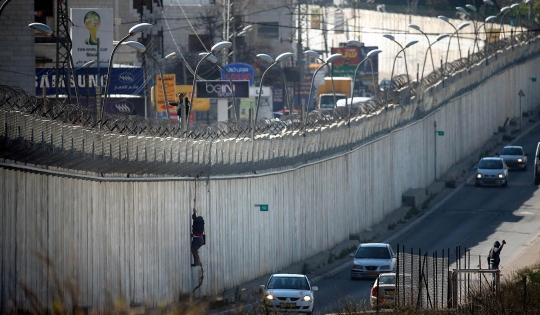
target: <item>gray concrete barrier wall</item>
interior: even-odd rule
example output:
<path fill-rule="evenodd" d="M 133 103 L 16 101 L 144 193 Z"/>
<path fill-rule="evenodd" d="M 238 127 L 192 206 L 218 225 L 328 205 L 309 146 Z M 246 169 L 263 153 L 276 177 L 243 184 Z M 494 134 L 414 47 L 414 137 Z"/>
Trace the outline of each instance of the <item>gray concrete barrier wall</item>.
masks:
<path fill-rule="evenodd" d="M 210 167 L 221 159 L 231 164 L 262 161 L 275 154 L 306 156 L 345 142 L 362 142 L 356 147 L 323 160 L 304 163 L 300 158 L 294 168 L 280 170 L 277 163 L 273 172 L 240 176 L 229 176 L 194 179 L 167 177 L 129 178 L 125 176 L 101 177 L 95 173 L 40 168 L 4 160 L 0 169 L 0 205 L 3 210 L 0 223 L 2 310 L 13 299 L 26 304 L 25 286 L 45 303 L 51 303 L 55 285 L 53 279 L 58 274 L 63 289 L 70 280 L 81 293 L 79 304 L 95 307 L 104 306 L 109 296 L 150 305 L 175 301 L 180 293 L 189 293 L 198 283 L 198 270 L 190 267 L 189 237 L 193 204 L 206 220 L 207 245 L 200 250 L 204 267 L 204 280 L 196 295 L 213 295 L 327 249 L 347 239 L 350 233 L 356 233 L 377 223 L 401 205 L 402 194 L 409 189 L 425 187 L 452 165 L 481 146 L 509 118 L 519 117 L 519 89 L 527 95 L 521 100 L 522 112 L 538 109 L 538 86 L 530 79 L 539 65 L 538 44 L 534 42 L 498 54 L 490 60 L 452 77 L 422 93 L 406 106 L 393 105 L 377 114 L 353 120 L 351 128 L 330 128 L 323 132 L 279 139 L 219 141 L 215 144 L 175 139 L 144 138 L 103 135 L 99 140 L 117 154 L 133 156 L 134 152 L 127 153 L 125 144 L 132 142 L 159 142 L 165 147 L 172 147 L 189 162 L 210 161 Z M 99 137 L 91 131 L 52 123 L 43 130 L 53 129 L 69 138 Z M 31 117 L 5 112 L 0 115 L 2 128 L 15 121 L 25 134 L 33 124 Z M 269 211 L 260 211 L 256 204 L 268 204 Z M 435 136 L 434 120 L 444 136 Z M 157 168 L 161 157 L 159 152 L 153 159 Z"/>

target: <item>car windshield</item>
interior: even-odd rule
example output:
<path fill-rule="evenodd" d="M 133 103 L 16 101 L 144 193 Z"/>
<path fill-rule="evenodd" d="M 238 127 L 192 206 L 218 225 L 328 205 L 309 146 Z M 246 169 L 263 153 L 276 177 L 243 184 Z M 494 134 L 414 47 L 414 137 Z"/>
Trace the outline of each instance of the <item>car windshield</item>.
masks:
<path fill-rule="evenodd" d="M 503 149 L 500 153 L 500 155 L 523 155 L 523 152 L 521 148 L 503 148 Z"/>
<path fill-rule="evenodd" d="M 381 275 L 379 278 L 379 284 L 383 285 L 392 284 L 396 284 L 396 276 L 394 275 Z"/>
<path fill-rule="evenodd" d="M 309 285 L 306 278 L 296 277 L 272 277 L 267 285 L 268 289 L 282 289 L 303 290 L 309 290 Z"/>
<path fill-rule="evenodd" d="M 357 251 L 355 257 L 356 258 L 381 259 L 390 259 L 391 257 L 389 250 L 385 247 L 360 247 Z"/>
<path fill-rule="evenodd" d="M 481 160 L 478 166 L 479 169 L 502 169 L 503 167 L 502 161 L 498 160 Z"/>

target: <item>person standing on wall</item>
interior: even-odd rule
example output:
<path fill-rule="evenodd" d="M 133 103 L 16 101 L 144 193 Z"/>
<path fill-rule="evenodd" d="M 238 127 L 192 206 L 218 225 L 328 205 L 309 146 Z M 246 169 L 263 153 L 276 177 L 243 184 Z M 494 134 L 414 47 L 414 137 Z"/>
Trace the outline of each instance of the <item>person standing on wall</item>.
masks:
<path fill-rule="evenodd" d="M 499 269 L 500 259 L 500 254 L 502 250 L 504 245 L 506 244 L 505 240 L 502 240 L 502 245 L 499 241 L 495 241 L 493 246 L 490 251 L 488 255 L 489 269 L 493 270 L 497 270 Z M 491 287 L 492 290 L 495 290 L 496 285 L 497 281 L 497 275 L 493 272 Z"/>
<path fill-rule="evenodd" d="M 197 266 L 202 266 L 199 255 L 198 251 L 201 246 L 205 245 L 205 241 L 204 220 L 202 216 L 197 216 L 197 211 L 194 207 L 192 217 L 193 221 L 192 230 L 191 238 L 192 236 L 191 247 L 191 251 L 194 261 L 191 265 L 192 267 Z"/>

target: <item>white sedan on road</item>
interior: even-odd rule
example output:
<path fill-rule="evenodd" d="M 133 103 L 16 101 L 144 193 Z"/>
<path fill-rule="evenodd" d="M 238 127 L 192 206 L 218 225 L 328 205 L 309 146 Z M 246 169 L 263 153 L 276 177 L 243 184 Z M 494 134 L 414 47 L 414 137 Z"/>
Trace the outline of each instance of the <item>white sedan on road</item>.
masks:
<path fill-rule="evenodd" d="M 527 161 L 528 163 L 527 155 L 521 146 L 505 146 L 498 155 L 502 158 L 509 169 L 516 169 L 524 171 L 527 169 Z"/>
<path fill-rule="evenodd" d="M 312 314 L 314 306 L 314 292 L 318 290 L 318 286 L 311 286 L 307 276 L 300 274 L 274 274 L 269 279 L 266 285 L 261 285 L 263 292 L 263 302 L 267 313 L 279 313 L 277 314 L 292 313 L 296 314 L 299 313 Z"/>

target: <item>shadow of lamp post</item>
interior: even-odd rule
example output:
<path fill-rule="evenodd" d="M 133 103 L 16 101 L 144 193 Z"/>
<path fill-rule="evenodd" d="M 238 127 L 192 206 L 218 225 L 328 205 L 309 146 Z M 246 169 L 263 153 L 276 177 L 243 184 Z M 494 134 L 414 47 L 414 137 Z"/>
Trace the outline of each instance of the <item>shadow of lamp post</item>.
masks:
<path fill-rule="evenodd" d="M 61 44 L 64 49 L 68 52 L 67 54 L 69 58 L 70 65 L 72 73 L 74 79 L 77 104 L 80 105 L 80 96 L 78 86 L 77 77 L 72 56 L 64 42 L 54 35 L 52 29 L 48 25 L 41 23 L 30 23 L 28 26 L 32 29 L 41 33 L 47 36 L 54 38 L 57 42 Z M 65 76 L 64 77 L 67 95 L 70 102 L 71 93 L 70 91 L 71 89 L 70 78 Z M 58 73 L 57 76 L 58 78 Z"/>
<path fill-rule="evenodd" d="M 145 23 L 141 23 L 136 25 L 131 28 L 126 36 L 120 40 L 114 48 L 111 54 L 107 73 L 107 77 L 103 100 L 101 105 L 101 109 L 99 113 L 99 118 L 101 122 L 101 126 L 103 124 L 102 119 L 103 121 L 103 114 L 105 110 L 106 102 L 108 97 L 111 72 L 113 64 L 113 58 L 116 51 L 121 45 L 125 41 L 130 37 L 147 30 L 151 28 L 153 24 Z"/>
<path fill-rule="evenodd" d="M 156 64 L 161 77 L 161 83 L 164 96 L 165 107 L 166 109 L 167 117 L 170 121 L 169 105 L 167 97 L 166 88 L 165 86 L 163 73 L 159 63 L 157 59 L 151 54 L 145 54 L 145 55 L 150 57 L 155 63 Z M 146 47 L 142 44 L 136 41 L 128 41 L 122 44 L 133 48 L 142 53 L 146 53 Z M 176 57 L 176 53 L 174 52 L 169 54 L 164 58 L 167 59 L 172 59 Z"/>
<path fill-rule="evenodd" d="M 419 40 L 413 40 L 408 42 L 404 47 L 395 40 L 394 36 L 389 34 L 386 34 L 382 36 L 396 43 L 401 49 L 396 55 L 393 62 L 393 65 L 391 73 L 390 82 L 390 86 L 387 90 L 386 99 L 386 105 L 385 107 L 387 111 L 388 109 L 388 100 L 389 92 L 392 86 L 393 80 L 393 74 L 395 66 L 396 60 L 400 53 L 403 52 L 406 72 L 409 88 L 410 90 L 410 80 L 408 72 L 406 57 L 405 49 L 419 42 L 417 41 Z"/>

